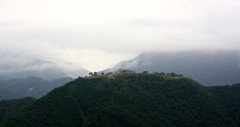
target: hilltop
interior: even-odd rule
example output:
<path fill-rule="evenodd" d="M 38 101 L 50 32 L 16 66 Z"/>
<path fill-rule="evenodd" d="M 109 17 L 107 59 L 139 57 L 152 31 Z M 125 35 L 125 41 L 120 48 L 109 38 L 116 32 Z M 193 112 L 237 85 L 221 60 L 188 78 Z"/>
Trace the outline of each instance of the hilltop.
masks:
<path fill-rule="evenodd" d="M 136 73 L 130 73 L 126 74 L 113 75 L 111 78 L 103 76 L 96 78 L 82 78 L 80 77 L 74 81 L 70 82 L 63 86 L 55 89 L 45 96 L 37 101 L 32 105 L 13 116 L 4 120 L 0 124 L 1 127 L 9 127 L 13 126 L 18 127 L 28 127 L 32 126 L 37 127 L 51 127 L 55 126 L 64 127 L 162 127 L 160 126 L 169 127 L 238 127 L 237 123 L 217 100 L 216 96 L 211 93 L 209 89 L 190 79 L 182 77 L 178 78 L 169 78 L 158 74 Z"/>
<path fill-rule="evenodd" d="M 194 51 L 189 51 L 167 52 L 155 52 L 143 53 L 133 59 L 121 62 L 115 65 L 115 66 L 104 72 L 110 71 L 114 71 L 120 68 L 133 70 L 137 72 L 142 72 L 146 70 L 150 72 L 169 72 L 169 73 L 173 72 L 178 73 L 195 80 L 206 86 L 211 86 L 231 84 L 238 83 L 240 82 L 240 50 L 232 50 L 228 51 L 220 50 L 199 50 Z"/>

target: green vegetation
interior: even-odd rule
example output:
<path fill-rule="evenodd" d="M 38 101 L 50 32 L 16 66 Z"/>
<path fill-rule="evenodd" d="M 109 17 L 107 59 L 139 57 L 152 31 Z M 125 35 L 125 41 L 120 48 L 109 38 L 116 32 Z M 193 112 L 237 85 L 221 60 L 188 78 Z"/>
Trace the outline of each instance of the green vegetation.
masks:
<path fill-rule="evenodd" d="M 235 117 L 232 117 L 228 110 L 221 104 L 225 102 L 220 102 L 218 96 L 219 90 L 212 93 L 209 91 L 215 91 L 211 88 L 207 88 L 190 79 L 179 77 L 174 74 L 169 74 L 172 76 L 162 76 L 162 74 L 150 74 L 144 73 L 140 74 L 132 73 L 125 73 L 127 74 L 114 75 L 111 78 L 104 76 L 97 78 L 79 78 L 61 87 L 57 88 L 42 98 L 37 101 L 32 105 L 15 115 L 0 122 L 0 127 L 238 127 L 238 123 Z"/>
<path fill-rule="evenodd" d="M 233 120 L 237 122 L 238 126 L 240 126 L 240 84 L 234 84 L 236 85 L 228 86 L 221 86 L 209 87 L 208 89 L 215 95 L 217 99 L 220 103 L 220 104 L 224 106 L 226 110 Z"/>
<path fill-rule="evenodd" d="M 29 97 L 27 97 L 22 99 L 6 100 L 0 101 L 0 121 L 4 118 L 8 117 L 20 111 L 34 103 L 36 100 L 36 99 Z"/>

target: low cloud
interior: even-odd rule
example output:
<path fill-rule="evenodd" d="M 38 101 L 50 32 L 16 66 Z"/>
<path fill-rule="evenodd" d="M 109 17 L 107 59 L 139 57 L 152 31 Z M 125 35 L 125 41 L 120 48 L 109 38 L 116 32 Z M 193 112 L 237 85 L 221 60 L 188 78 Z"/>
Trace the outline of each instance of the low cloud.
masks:
<path fill-rule="evenodd" d="M 240 38 L 238 34 L 240 31 L 240 1 L 236 0 L 185 0 L 181 1 L 177 0 L 152 0 L 114 1 L 106 0 L 100 1 L 94 0 L 90 1 L 64 0 L 55 1 L 43 0 L 39 1 L 25 0 L 25 2 L 14 0 L 5 0 L 1 2 L 0 15 L 0 51 L 5 52 L 26 55 L 53 62 L 58 61 L 69 62 L 79 66 L 82 66 L 90 70 L 101 70 L 114 64 L 121 60 L 128 59 L 142 52 L 151 51 L 173 51 L 186 50 L 209 49 L 239 49 L 240 45 Z"/>
<path fill-rule="evenodd" d="M 0 54 L 0 58 L 1 62 L 0 65 L 0 74 L 9 74 L 19 72 L 30 71 L 34 71 L 47 70 L 47 69 L 55 67 L 56 65 L 48 61 L 42 61 L 34 58 L 18 55 L 4 54 Z"/>

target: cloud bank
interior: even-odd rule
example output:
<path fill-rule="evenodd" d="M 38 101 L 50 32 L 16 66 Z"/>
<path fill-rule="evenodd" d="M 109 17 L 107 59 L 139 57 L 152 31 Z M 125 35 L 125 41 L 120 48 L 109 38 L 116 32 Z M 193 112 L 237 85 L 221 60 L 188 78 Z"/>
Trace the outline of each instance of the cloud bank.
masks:
<path fill-rule="evenodd" d="M 124 0 L 120 1 L 104 0 L 100 1 L 96 0 L 81 1 L 75 0 L 43 0 L 39 1 L 27 0 L 17 1 L 19 0 L 1 0 L 0 5 L 0 48 L 1 52 L 9 52 L 25 54 L 52 60 L 57 61 L 58 60 L 73 63 L 86 68 L 92 71 L 104 69 L 124 59 L 128 59 L 142 52 L 149 51 L 170 51 L 183 50 L 206 49 L 239 49 L 240 45 L 240 38 L 238 34 L 240 31 L 240 1 L 236 0 L 164 0 Z"/>

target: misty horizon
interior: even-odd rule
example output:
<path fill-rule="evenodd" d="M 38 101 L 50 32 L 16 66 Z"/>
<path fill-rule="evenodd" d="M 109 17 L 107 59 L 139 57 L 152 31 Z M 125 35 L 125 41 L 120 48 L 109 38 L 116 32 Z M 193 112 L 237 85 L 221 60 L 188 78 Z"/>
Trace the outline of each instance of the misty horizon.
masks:
<path fill-rule="evenodd" d="M 240 4 L 240 0 L 0 0 L 0 127 L 135 127 L 240 127 Z"/>
<path fill-rule="evenodd" d="M 60 0 L 57 1 L 53 0 L 49 1 L 45 0 L 38 1 L 26 0 L 22 1 L 12 0 L 2 0 L 0 3 L 0 54 L 6 54 L 6 56 L 22 56 L 27 59 L 37 59 L 41 61 L 48 61 L 57 64 L 63 68 L 72 68 L 69 70 L 75 70 L 79 68 L 83 68 L 92 71 L 100 71 L 109 68 L 122 61 L 126 60 L 130 60 L 145 52 L 171 52 L 201 50 L 240 50 L 240 39 L 238 34 L 240 31 L 240 19 L 239 15 L 240 9 L 240 2 L 236 0 L 225 1 L 223 0 L 213 0 L 209 1 L 191 0 L 177 1 L 179 0 L 162 0 L 164 1 L 152 0 L 148 1 L 144 0 L 138 1 L 134 0 L 130 1 L 112 1 L 108 0 L 100 1 L 95 0 L 87 1 L 82 1 L 72 0 L 68 1 Z M 25 62 L 21 57 L 11 62 L 20 63 Z M 1 59 L 7 60 L 1 55 Z"/>

